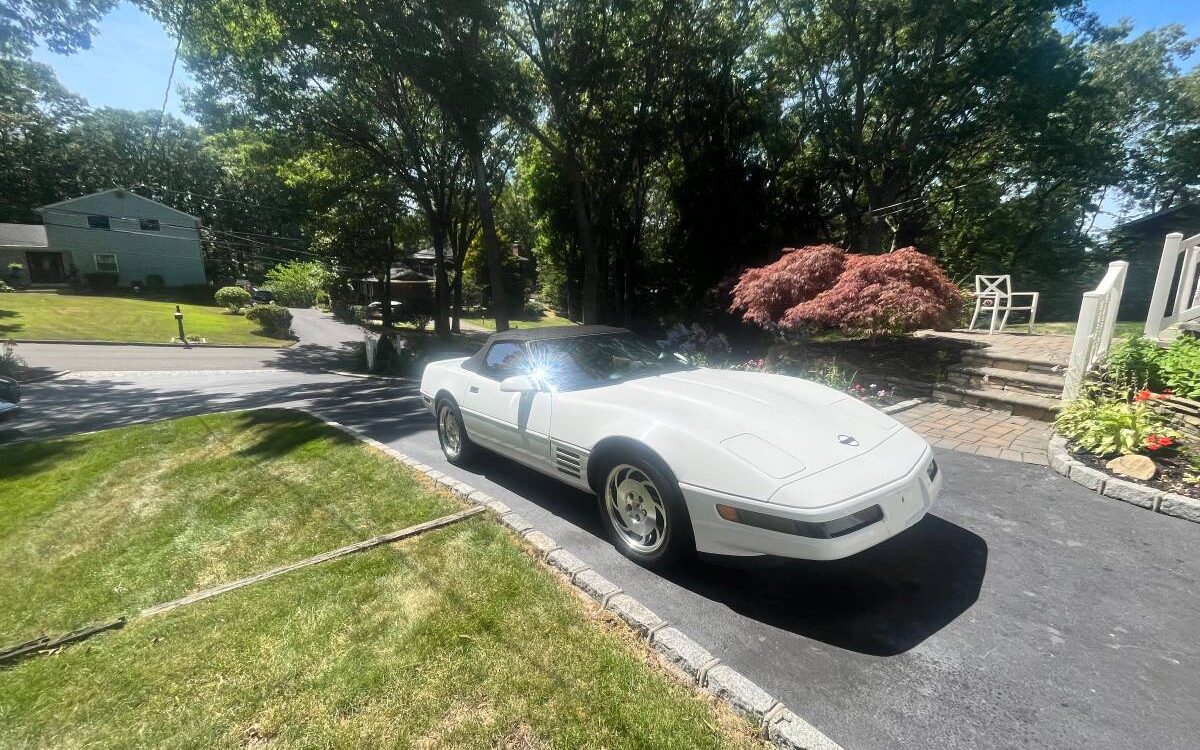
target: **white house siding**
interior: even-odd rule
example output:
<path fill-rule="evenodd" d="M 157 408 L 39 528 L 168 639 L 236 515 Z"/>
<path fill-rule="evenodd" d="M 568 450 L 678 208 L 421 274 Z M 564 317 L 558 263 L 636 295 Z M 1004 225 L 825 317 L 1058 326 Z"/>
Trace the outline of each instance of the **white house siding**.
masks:
<path fill-rule="evenodd" d="M 41 211 L 50 250 L 64 253 L 81 275 L 98 272 L 96 255 L 116 255 L 120 285 L 127 286 L 135 282 L 144 282 L 148 275 L 159 274 L 169 287 L 206 283 L 197 219 L 159 203 L 122 190 L 110 190 L 43 207 Z M 88 215 L 108 216 L 108 230 L 89 227 Z M 142 219 L 156 219 L 160 223 L 157 231 L 142 229 Z"/>

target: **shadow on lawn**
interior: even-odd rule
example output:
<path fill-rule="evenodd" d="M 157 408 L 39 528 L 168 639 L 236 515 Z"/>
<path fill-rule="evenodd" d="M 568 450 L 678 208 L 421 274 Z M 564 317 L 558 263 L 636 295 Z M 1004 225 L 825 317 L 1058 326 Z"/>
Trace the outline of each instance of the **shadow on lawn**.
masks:
<path fill-rule="evenodd" d="M 12 480 L 41 471 L 57 461 L 73 456 L 83 449 L 77 442 L 67 439 L 26 443 L 5 446 L 0 442 L 0 480 Z M 0 424 L 0 440 L 4 440 L 4 430 Z"/>
<path fill-rule="evenodd" d="M 15 311 L 0 309 L 0 339 L 13 337 L 24 329 L 24 325 L 18 321 L 10 322 L 2 322 L 6 319 L 11 318 L 19 318 L 22 316 Z M 1 303 L 3 298 L 0 298 Z"/>

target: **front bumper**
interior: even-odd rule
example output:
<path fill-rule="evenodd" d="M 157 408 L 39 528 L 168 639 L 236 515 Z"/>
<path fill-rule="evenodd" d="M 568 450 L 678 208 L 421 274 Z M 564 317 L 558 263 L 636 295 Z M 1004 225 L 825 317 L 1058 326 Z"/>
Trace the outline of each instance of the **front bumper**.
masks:
<path fill-rule="evenodd" d="M 772 555 L 791 558 L 815 560 L 836 560 L 855 554 L 898 534 L 918 522 L 925 514 L 939 493 L 943 482 L 943 473 L 940 469 L 931 479 L 927 473 L 934 455 L 927 449 L 918 462 L 901 477 L 871 492 L 814 510 L 799 509 L 730 495 L 682 483 L 680 487 L 691 517 L 697 550 L 704 553 L 735 556 Z M 833 521 L 878 506 L 882 511 L 882 519 L 850 533 L 832 538 L 813 538 L 727 520 L 718 515 L 717 503 L 739 509 L 810 524 Z"/>

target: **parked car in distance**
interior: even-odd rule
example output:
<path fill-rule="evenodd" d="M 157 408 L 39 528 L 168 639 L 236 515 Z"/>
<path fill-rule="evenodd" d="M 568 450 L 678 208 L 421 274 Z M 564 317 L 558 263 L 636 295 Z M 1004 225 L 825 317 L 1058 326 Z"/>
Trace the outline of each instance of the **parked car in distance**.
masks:
<path fill-rule="evenodd" d="M 370 302 L 366 307 L 366 312 L 369 317 L 380 317 L 382 314 L 382 303 L 379 301 Z M 393 316 L 399 316 L 403 308 L 403 303 L 396 300 L 391 300 L 390 305 Z"/>
<path fill-rule="evenodd" d="M 463 464 L 485 447 L 596 496 L 605 528 L 623 554 L 648 566 L 680 559 L 694 551 L 733 556 L 767 555 L 829 561 L 855 554 L 906 530 L 921 519 L 942 488 L 942 475 L 927 442 L 894 419 L 851 396 L 819 384 L 788 376 L 693 367 L 623 329 L 600 326 L 567 326 L 495 333 L 472 357 L 433 362 L 425 368 L 419 391 L 436 418 L 439 442 L 450 463 Z"/>
<path fill-rule="evenodd" d="M 21 390 L 20 385 L 16 380 L 9 378 L 0 376 L 0 419 L 18 409 L 21 399 Z"/>

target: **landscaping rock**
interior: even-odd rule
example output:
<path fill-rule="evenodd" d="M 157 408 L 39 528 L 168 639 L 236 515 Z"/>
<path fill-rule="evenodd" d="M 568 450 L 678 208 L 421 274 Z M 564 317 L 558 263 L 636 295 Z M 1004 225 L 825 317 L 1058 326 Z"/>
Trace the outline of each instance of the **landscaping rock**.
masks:
<path fill-rule="evenodd" d="M 642 635 L 646 635 L 654 628 L 664 623 L 664 620 L 636 599 L 625 594 L 619 594 L 610 598 L 607 608 L 616 614 L 632 628 Z"/>
<path fill-rule="evenodd" d="M 668 627 L 656 632 L 653 636 L 651 642 L 652 648 L 695 680 L 699 674 L 700 669 L 714 658 L 711 652 L 701 646 L 678 630 L 672 627 Z"/>
<path fill-rule="evenodd" d="M 761 726 L 764 716 L 778 703 L 773 697 L 753 682 L 732 668 L 726 665 L 716 665 L 707 674 L 704 687 L 710 692 L 730 705 L 735 712 Z"/>
<path fill-rule="evenodd" d="M 1066 447 L 1067 441 L 1063 438 L 1056 436 L 1049 443 L 1047 449 L 1047 456 L 1049 465 L 1057 472 L 1065 476 L 1069 475 L 1070 467 L 1077 462 L 1070 455 Z"/>
<path fill-rule="evenodd" d="M 1110 479 L 1105 482 L 1103 493 L 1104 495 L 1149 509 L 1154 509 L 1155 503 L 1161 493 L 1153 488 L 1118 479 Z"/>
<path fill-rule="evenodd" d="M 1162 495 L 1159 512 L 1176 517 L 1200 523 L 1200 500 L 1175 493 L 1166 493 Z"/>
<path fill-rule="evenodd" d="M 1157 465 L 1147 456 L 1133 454 L 1120 456 L 1111 460 L 1106 463 L 1106 468 L 1118 475 L 1145 481 L 1153 478 L 1158 470 Z"/>
<path fill-rule="evenodd" d="M 1108 478 L 1104 473 L 1076 462 L 1071 465 L 1070 470 L 1069 477 L 1077 483 L 1088 488 L 1098 492 L 1102 491 L 1104 483 Z"/>
<path fill-rule="evenodd" d="M 778 748 L 782 750 L 843 750 L 840 746 L 835 743 L 814 727 L 789 710 L 784 710 L 767 728 L 768 739 Z"/>

